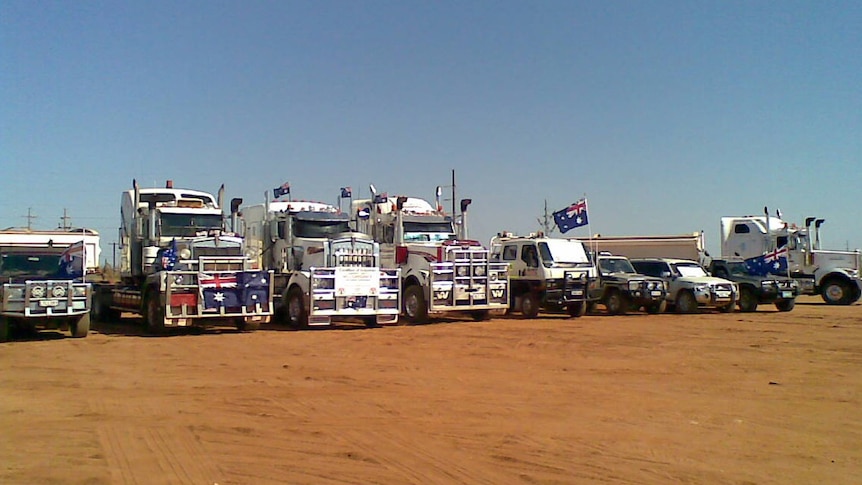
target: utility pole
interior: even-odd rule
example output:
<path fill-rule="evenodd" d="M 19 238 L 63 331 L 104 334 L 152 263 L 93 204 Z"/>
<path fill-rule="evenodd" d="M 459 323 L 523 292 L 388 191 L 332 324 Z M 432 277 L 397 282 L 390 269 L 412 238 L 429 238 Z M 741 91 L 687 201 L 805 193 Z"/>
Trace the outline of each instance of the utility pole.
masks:
<path fill-rule="evenodd" d="M 550 222 L 551 217 L 549 217 L 548 210 L 547 200 L 545 198 L 544 205 L 544 212 L 542 217 L 537 219 L 538 223 L 543 229 L 545 235 L 550 236 L 554 229 Z"/>
<path fill-rule="evenodd" d="M 68 231 L 71 227 L 69 224 L 70 217 L 67 216 L 67 210 L 65 207 L 63 210 L 63 216 L 61 217 L 62 225 L 61 223 L 61 228 L 66 231 Z"/>
<path fill-rule="evenodd" d="M 38 217 L 39 216 L 32 215 L 32 208 L 28 208 L 28 211 L 27 216 L 22 216 L 27 219 L 27 229 L 28 231 L 32 230 L 32 221 Z"/>

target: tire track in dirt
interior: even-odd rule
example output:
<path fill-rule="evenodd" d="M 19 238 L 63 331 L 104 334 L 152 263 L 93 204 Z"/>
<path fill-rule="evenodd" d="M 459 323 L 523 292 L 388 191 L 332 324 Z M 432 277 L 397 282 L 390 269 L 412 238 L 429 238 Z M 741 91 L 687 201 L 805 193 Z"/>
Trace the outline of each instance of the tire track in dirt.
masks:
<path fill-rule="evenodd" d="M 99 439 L 110 469 L 112 482 L 129 484 L 178 483 L 212 484 L 218 483 L 222 476 L 216 463 L 210 460 L 208 455 L 189 430 L 182 427 L 145 427 L 130 425 L 115 424 L 100 426 L 98 430 Z"/>

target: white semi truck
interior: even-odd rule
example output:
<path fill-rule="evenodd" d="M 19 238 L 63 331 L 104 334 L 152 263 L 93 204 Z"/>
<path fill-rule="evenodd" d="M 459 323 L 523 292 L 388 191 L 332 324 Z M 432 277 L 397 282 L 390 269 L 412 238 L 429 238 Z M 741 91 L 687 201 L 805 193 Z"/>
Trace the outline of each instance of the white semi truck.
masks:
<path fill-rule="evenodd" d="M 726 259 L 742 258 L 746 259 L 777 251 L 786 256 L 789 275 L 799 283 L 802 294 L 819 294 L 826 303 L 846 305 L 856 302 L 862 294 L 862 281 L 859 276 L 862 265 L 862 252 L 827 250 L 821 248 L 820 237 L 820 227 L 824 220 L 812 217 L 807 218 L 803 228 L 770 215 L 765 208 L 764 215 L 755 216 L 721 217 L 721 245 L 722 257 Z"/>
<path fill-rule="evenodd" d="M 380 245 L 383 265 L 400 268 L 403 294 L 402 314 L 410 324 L 426 322 L 429 316 L 456 312 L 469 315 L 476 320 L 486 320 L 492 310 L 504 312 L 509 306 L 509 279 L 506 263 L 491 263 L 489 251 L 478 241 L 465 239 L 467 207 L 471 202 L 468 198 L 461 201 L 460 232 L 455 231 L 455 219 L 443 213 L 439 199 L 441 191 L 438 187 L 436 207 L 421 198 L 380 194 L 371 186 L 372 199 L 353 201 L 351 206 L 359 230 L 372 236 Z"/>
<path fill-rule="evenodd" d="M 12 327 L 22 327 L 29 330 L 44 329 L 68 329 L 72 337 L 86 337 L 90 327 L 90 306 L 91 284 L 85 281 L 86 274 L 97 272 L 100 252 L 99 235 L 96 231 L 88 229 L 41 231 L 21 229 L 7 229 L 0 232 L 0 277 L 2 281 L 0 288 L 0 342 L 9 339 Z"/>
<path fill-rule="evenodd" d="M 267 201 L 266 203 L 243 208 L 241 212 L 248 255 L 262 267 L 273 271 L 276 315 L 277 319 L 297 328 L 328 325 L 334 320 L 362 319 L 368 326 L 397 323 L 400 311 L 400 282 L 399 271 L 396 267 L 381 268 L 380 245 L 367 235 L 350 229 L 350 217 L 331 205 L 307 201 Z"/>
<path fill-rule="evenodd" d="M 123 192 L 121 199 L 121 222 L 119 237 L 121 282 L 117 283 L 94 283 L 93 300 L 93 318 L 99 321 L 116 321 L 124 312 L 142 315 L 149 332 L 159 333 L 167 327 L 203 326 L 218 324 L 231 324 L 242 330 L 252 330 L 269 321 L 273 312 L 272 291 L 272 273 L 255 267 L 245 254 L 243 238 L 227 231 L 225 217 L 222 211 L 223 185 L 216 197 L 209 193 L 195 190 L 174 188 L 170 180 L 164 188 L 141 188 L 133 180 L 133 189 Z M 241 199 L 234 199 L 231 204 L 234 215 Z"/>

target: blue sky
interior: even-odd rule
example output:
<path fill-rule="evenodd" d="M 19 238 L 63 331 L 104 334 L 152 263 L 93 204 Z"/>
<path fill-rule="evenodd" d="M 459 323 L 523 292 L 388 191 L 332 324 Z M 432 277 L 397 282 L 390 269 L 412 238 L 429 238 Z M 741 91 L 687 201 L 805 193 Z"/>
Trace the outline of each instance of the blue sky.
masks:
<path fill-rule="evenodd" d="M 5 0 L 0 11 L 0 227 L 25 226 L 28 207 L 37 217 L 34 228 L 56 228 L 65 208 L 76 226 L 94 227 L 103 234 L 103 258 L 109 258 L 118 227 L 120 194 L 135 178 L 146 186 L 172 179 L 177 186 L 214 191 L 224 182 L 228 196 L 259 204 L 265 192 L 289 180 L 295 198 L 336 202 L 339 187 L 352 185 L 355 194 L 367 195 L 369 182 L 381 191 L 432 198 L 436 185 L 448 185 L 455 169 L 458 198 L 472 198 L 469 235 L 485 242 L 501 229 L 523 233 L 537 230 L 545 199 L 552 212 L 588 195 L 592 232 L 608 235 L 673 234 L 704 230 L 710 250 L 717 251 L 719 217 L 760 213 L 764 206 L 781 209 L 785 219 L 799 223 L 808 215 L 824 217 L 823 241 L 835 249 L 862 247 L 859 192 L 862 175 L 862 2 L 806 1 L 610 1 L 292 1 L 62 2 Z M 566 234 L 586 236 L 584 228 Z"/>

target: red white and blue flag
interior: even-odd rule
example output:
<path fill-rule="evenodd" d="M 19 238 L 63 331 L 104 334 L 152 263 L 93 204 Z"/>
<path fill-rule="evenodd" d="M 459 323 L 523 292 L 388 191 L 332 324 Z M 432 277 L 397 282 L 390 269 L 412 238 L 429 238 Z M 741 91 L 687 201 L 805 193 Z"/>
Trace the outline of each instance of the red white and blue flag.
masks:
<path fill-rule="evenodd" d="M 286 182 L 280 186 L 273 189 L 273 195 L 275 199 L 277 199 L 284 195 L 290 194 L 290 186 L 289 182 Z"/>
<path fill-rule="evenodd" d="M 765 276 L 771 274 L 781 275 L 787 273 L 788 269 L 788 256 L 789 252 L 788 247 L 784 246 L 773 251 L 764 253 L 763 255 L 749 258 L 744 261 L 745 266 L 749 274 L 761 276 Z"/>
<path fill-rule="evenodd" d="M 232 273 L 221 273 L 207 274 L 201 273 L 199 277 L 199 283 L 204 302 L 205 309 L 215 309 L 221 307 L 237 308 L 241 306 L 236 274 Z"/>
<path fill-rule="evenodd" d="M 59 261 L 59 266 L 58 273 L 61 278 L 80 278 L 84 276 L 85 258 L 85 244 L 83 240 L 72 244 L 62 252 Z"/>
<path fill-rule="evenodd" d="M 589 223 L 587 208 L 587 202 L 586 198 L 582 198 L 568 207 L 553 213 L 555 222 L 562 234 L 574 228 L 585 226 Z"/>

